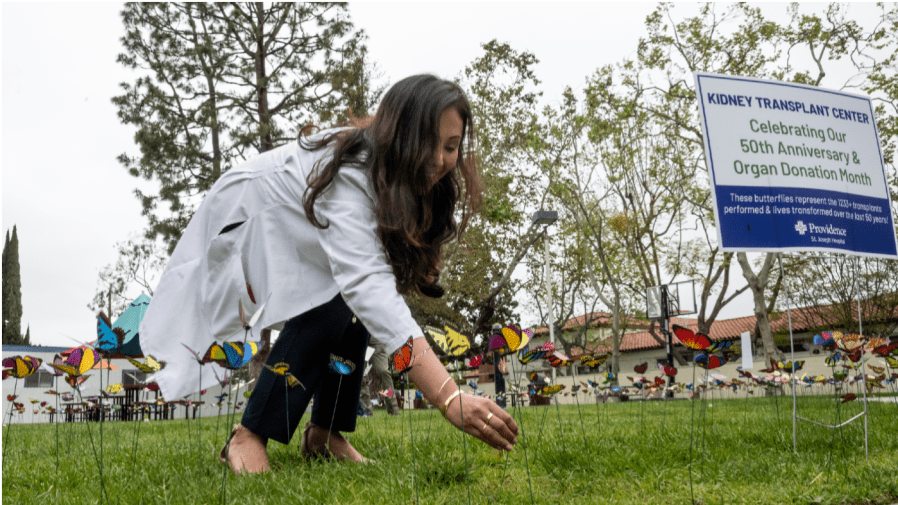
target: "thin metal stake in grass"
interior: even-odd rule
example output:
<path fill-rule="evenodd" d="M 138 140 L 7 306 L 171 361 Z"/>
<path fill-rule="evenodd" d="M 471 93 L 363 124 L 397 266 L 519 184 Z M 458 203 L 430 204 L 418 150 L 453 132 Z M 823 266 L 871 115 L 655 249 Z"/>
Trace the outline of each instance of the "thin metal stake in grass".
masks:
<path fill-rule="evenodd" d="M 692 395 L 691 396 L 691 419 L 690 442 L 689 469 L 689 478 L 691 499 L 691 503 L 695 503 L 693 484 L 692 468 L 693 464 L 694 429 L 695 407 L 695 397 L 698 391 L 695 382 L 695 366 L 693 361 Z"/>
<path fill-rule="evenodd" d="M 409 413 L 410 438 L 411 440 L 411 450 L 413 461 L 413 474 L 415 490 L 415 504 L 420 503 L 418 492 L 417 473 L 416 460 L 416 456 L 415 452 L 416 447 L 414 439 L 414 433 L 412 421 L 412 409 Z M 409 390 L 406 390 L 406 403 L 408 403 L 408 396 Z"/>
<path fill-rule="evenodd" d="M 59 396 L 58 391 L 55 395 L 56 420 L 55 424 L 56 438 L 56 469 L 58 474 L 59 466 L 59 424 L 58 420 L 59 414 L 59 409 L 58 404 L 59 400 Z M 58 386 L 58 375 L 54 375 L 54 392 Z M 58 492 L 57 494 L 57 500 L 58 498 Z"/>
<path fill-rule="evenodd" d="M 514 402 L 519 420 L 518 422 L 520 427 L 521 441 L 525 456 L 525 464 L 528 480 L 528 486 L 531 502 L 531 504 L 534 503 L 534 499 L 532 491 L 532 487 L 529 469 L 529 459 L 527 453 L 527 445 L 525 437 L 524 428 L 522 407 L 520 402 L 520 398 L 516 397 Z M 512 373 L 512 379 L 516 389 L 518 384 L 514 367 L 514 360 L 511 361 Z M 504 482 L 505 471 L 507 470 L 509 454 L 509 452 L 506 452 L 506 458 L 505 467 L 503 470 L 503 476 L 501 482 Z M 512 392 L 517 395 L 517 390 Z"/>
<path fill-rule="evenodd" d="M 468 463 L 466 445 L 466 433 L 464 429 L 465 421 L 464 423 L 463 404 L 463 394 L 459 387 L 459 400 L 460 412 L 462 424 L 462 435 L 464 452 L 465 464 L 465 474 L 467 493 L 468 500 L 468 504 L 470 505 L 471 501 L 470 490 L 470 482 L 468 473 Z"/>
<path fill-rule="evenodd" d="M 92 431 L 90 428 L 90 419 L 88 419 L 87 423 L 87 428 L 96 463 L 97 463 L 100 474 L 101 494 L 101 498 L 100 502 L 102 503 L 103 496 L 106 496 L 106 500 L 108 503 L 108 497 L 106 494 L 103 478 L 101 461 L 99 460 L 93 440 L 92 435 Z M 74 388 L 78 395 L 80 403 L 83 403 L 83 398 L 81 394 L 79 389 Z"/>
<path fill-rule="evenodd" d="M 13 402 L 10 402 L 9 419 L 7 425 L 7 433 L 4 439 L 2 454 L 3 460 L 5 460 L 5 450 L 8 444 L 8 438 L 11 431 L 12 422 L 11 424 L 12 412 L 14 407 Z M 14 386 L 14 391 L 12 396 L 15 397 L 16 395 L 18 377 L 15 377 Z"/>
<path fill-rule="evenodd" d="M 589 447 L 586 440 L 585 430 L 583 422 L 582 415 L 580 408 L 579 399 L 577 395 L 577 391 L 575 391 L 574 394 L 577 405 L 579 420 L 580 418 L 581 432 L 583 437 L 584 445 L 587 451 L 587 457 L 590 458 L 590 454 Z"/>
<path fill-rule="evenodd" d="M 557 394 L 553 396 L 554 402 L 556 406 L 556 410 L 558 415 L 558 420 L 559 428 L 561 432 L 562 440 L 563 443 L 564 441 L 564 428 L 563 428 L 561 419 L 560 414 L 560 408 L 557 401 Z M 562 446 L 565 447 L 565 451 L 567 451 L 566 444 L 562 443 Z"/>
<path fill-rule="evenodd" d="M 222 485 L 221 494 L 221 503 L 224 504 L 226 500 L 226 482 L 229 469 L 228 470 L 228 465 L 225 465 L 223 469 Z M 229 461 L 229 452 L 231 439 L 229 435 L 225 445 L 225 461 Z M 226 418 L 230 420 L 231 413 L 230 410 L 231 402 L 228 402 L 226 414 Z"/>

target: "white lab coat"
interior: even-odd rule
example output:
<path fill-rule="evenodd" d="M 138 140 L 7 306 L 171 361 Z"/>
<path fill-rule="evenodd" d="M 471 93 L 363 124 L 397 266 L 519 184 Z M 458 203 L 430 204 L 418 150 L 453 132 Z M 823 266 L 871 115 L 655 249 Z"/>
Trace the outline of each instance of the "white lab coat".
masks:
<path fill-rule="evenodd" d="M 333 155 L 331 150 L 307 151 L 297 141 L 267 152 L 229 170 L 214 185 L 193 216 L 166 267 L 140 327 L 139 335 L 142 351 L 168 363 L 166 367 L 154 376 L 166 400 L 175 400 L 200 389 L 200 373 L 203 387 L 214 385 L 214 368 L 220 377 L 224 373 L 216 364 L 199 365 L 182 343 L 202 355 L 214 341 L 245 339 L 238 311 L 241 300 L 247 309 L 247 318 L 265 303 L 265 308 L 249 340 L 258 340 L 262 328 L 280 329 L 287 320 L 329 301 L 339 293 L 372 335 L 373 342 L 391 354 L 410 338 L 423 335 L 399 292 L 384 249 L 376 234 L 375 199 L 367 171 L 351 166 L 342 166 L 332 185 L 316 200 L 316 218 L 331 225 L 322 231 L 307 220 L 302 204 L 308 174 L 320 158 Z M 220 235 L 223 227 L 242 222 L 240 226 Z M 250 298 L 246 284 L 251 286 L 255 303 Z"/>

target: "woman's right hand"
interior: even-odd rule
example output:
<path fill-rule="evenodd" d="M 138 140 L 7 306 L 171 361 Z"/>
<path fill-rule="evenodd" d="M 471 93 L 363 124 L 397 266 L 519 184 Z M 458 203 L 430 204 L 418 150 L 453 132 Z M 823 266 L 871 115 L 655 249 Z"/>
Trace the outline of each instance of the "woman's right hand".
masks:
<path fill-rule="evenodd" d="M 462 393 L 456 398 L 452 399 L 445 414 L 446 419 L 457 428 L 462 429 L 467 433 L 497 449 L 510 451 L 517 442 L 518 428 L 513 418 L 505 411 L 491 400 L 481 397 Z"/>

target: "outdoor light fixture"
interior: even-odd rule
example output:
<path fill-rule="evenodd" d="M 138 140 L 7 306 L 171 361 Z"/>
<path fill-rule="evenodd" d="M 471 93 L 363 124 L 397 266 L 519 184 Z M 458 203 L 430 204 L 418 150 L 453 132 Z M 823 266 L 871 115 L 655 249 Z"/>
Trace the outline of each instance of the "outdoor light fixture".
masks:
<path fill-rule="evenodd" d="M 532 223 L 539 225 L 549 225 L 555 222 L 558 218 L 558 212 L 556 211 L 539 210 L 534 213 L 532 217 Z"/>

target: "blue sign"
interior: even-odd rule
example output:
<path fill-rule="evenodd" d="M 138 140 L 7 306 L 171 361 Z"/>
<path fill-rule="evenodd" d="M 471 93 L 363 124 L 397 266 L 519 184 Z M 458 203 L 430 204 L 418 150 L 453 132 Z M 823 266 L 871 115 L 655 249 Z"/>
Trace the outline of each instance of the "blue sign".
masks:
<path fill-rule="evenodd" d="M 719 243 L 724 251 L 828 251 L 898 259 L 898 250 L 885 169 L 869 97 L 791 83 L 696 72 L 696 87 L 704 137 L 706 159 L 711 179 Z"/>

